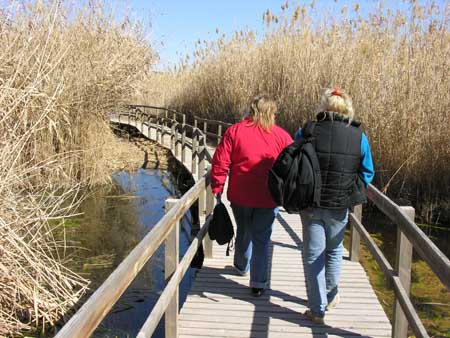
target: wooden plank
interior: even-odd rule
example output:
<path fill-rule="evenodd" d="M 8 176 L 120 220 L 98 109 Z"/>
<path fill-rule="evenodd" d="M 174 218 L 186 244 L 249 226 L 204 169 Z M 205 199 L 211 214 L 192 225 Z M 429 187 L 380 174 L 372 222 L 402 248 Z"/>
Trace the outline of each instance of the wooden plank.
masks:
<path fill-rule="evenodd" d="M 297 333 L 306 333 L 313 332 L 318 334 L 323 333 L 340 334 L 344 329 L 341 327 L 336 327 L 313 324 L 306 319 L 300 322 L 289 323 L 288 321 L 282 321 L 282 325 L 273 325 L 272 318 L 267 318 L 265 323 L 261 321 L 257 323 L 252 322 L 242 323 L 212 322 L 194 321 L 183 321 L 183 328 L 188 329 L 190 328 L 197 329 L 207 328 L 213 330 L 230 330 L 249 331 L 256 332 L 258 331 L 265 332 L 269 331 L 274 332 Z M 390 327 L 381 328 L 379 327 L 358 327 L 358 334 L 381 335 L 391 336 L 391 332 Z M 346 330 L 349 334 L 354 333 L 347 329 Z"/>
<path fill-rule="evenodd" d="M 294 297 L 290 298 L 279 298 L 273 297 L 270 299 L 266 298 L 264 299 L 256 298 L 238 299 L 229 297 L 231 298 L 223 298 L 219 301 L 223 304 L 252 304 L 256 306 L 261 305 L 270 304 L 280 306 L 293 306 L 295 307 L 300 305 L 304 306 L 298 299 Z M 382 308 L 376 298 L 368 298 L 364 299 L 352 298 L 343 298 L 339 304 L 339 308 L 352 308 L 357 309 L 361 308 L 366 309 L 368 304 L 376 304 L 370 307 L 380 309 Z M 195 296 L 191 296 L 189 300 L 189 304 L 194 304 L 192 303 L 201 304 L 205 303 L 208 304 L 216 304 L 218 297 L 210 298 Z"/>
<path fill-rule="evenodd" d="M 212 192 L 211 188 L 211 184 L 208 184 L 206 192 L 206 201 L 205 212 L 206 216 L 212 214 L 214 208 L 215 202 L 215 198 Z M 204 252 L 205 258 L 212 258 L 213 256 L 213 242 L 210 238 L 208 233 L 204 239 L 203 246 L 204 244 Z M 210 177 L 211 167 L 211 166 L 208 162 L 207 167 L 207 176 Z"/>
<path fill-rule="evenodd" d="M 359 232 L 355 229 L 355 225 L 352 217 L 351 219 L 350 217 L 350 232 L 351 230 L 350 239 L 350 260 L 356 262 L 360 261 L 359 260 L 360 254 L 360 236 Z M 361 223 L 362 215 L 362 205 L 358 205 L 354 207 L 353 213 L 352 213 L 355 219 L 358 219 Z"/>
<path fill-rule="evenodd" d="M 174 273 L 178 267 L 179 257 L 179 222 L 177 222 L 176 226 L 173 226 L 165 241 L 165 280 L 168 280 Z M 165 338 L 178 337 L 178 319 L 179 297 L 179 288 L 177 287 L 172 298 L 167 307 L 165 314 Z M 165 202 L 165 206 L 166 214 L 178 201 L 178 199 L 167 199 Z"/>
<path fill-rule="evenodd" d="M 352 318 L 347 318 L 346 322 L 336 318 L 327 318 L 327 324 L 331 326 L 342 328 L 373 328 L 376 324 L 376 328 L 381 329 L 388 329 L 390 333 L 391 328 L 390 324 L 380 320 L 378 321 L 374 320 L 368 321 L 352 321 Z M 194 314 L 190 315 L 187 319 L 180 320 L 180 322 L 189 321 L 199 322 L 230 323 L 235 323 L 242 324 L 249 323 L 249 319 L 244 316 L 225 316 L 220 313 L 215 313 L 206 317 L 199 314 L 198 315 Z M 307 319 L 302 316 L 296 315 L 291 318 L 280 318 L 270 317 L 270 326 L 291 326 L 295 325 L 310 326 L 317 326 L 317 324 L 313 324 Z M 251 323 L 258 324 L 265 324 L 268 317 L 257 317 L 252 319 Z"/>
<path fill-rule="evenodd" d="M 290 337 L 305 337 L 306 334 L 312 334 L 314 338 L 321 334 L 325 337 L 329 337 L 330 334 L 335 334 L 341 337 L 354 336 L 360 337 L 361 334 L 353 332 L 353 330 L 348 330 L 330 328 L 329 330 L 322 330 L 309 328 L 309 329 L 300 330 L 296 332 L 282 331 L 275 332 L 271 331 L 257 331 L 253 330 L 249 331 L 245 330 L 229 330 L 217 328 L 212 330 L 209 328 L 180 328 L 180 335 L 187 334 L 199 337 L 213 333 L 213 336 L 220 336 L 242 338 L 242 337 L 261 338 L 273 337 L 282 338 L 286 338 L 286 333 Z M 366 336 L 371 337 L 375 336 L 384 337 L 390 337 L 390 332 L 388 336 L 384 331 L 374 329 L 372 330 L 364 330 L 367 331 Z"/>
<path fill-rule="evenodd" d="M 190 263 L 195 255 L 200 244 L 208 229 L 211 218 L 209 217 L 204 226 L 200 230 L 189 247 L 182 260 L 178 269 L 177 269 L 162 293 L 149 316 L 139 332 L 136 338 L 144 338 L 151 337 L 159 322 L 171 299 L 178 288 L 181 281 L 188 268 Z"/>
<path fill-rule="evenodd" d="M 413 248 L 412 244 L 402 232 L 400 227 L 397 227 L 397 238 L 396 261 L 396 265 L 395 270 L 404 289 L 406 294 L 409 296 L 411 280 L 411 272 Z M 400 338 L 406 338 L 408 333 L 408 321 L 404 313 L 398 300 L 395 301 L 394 313 L 393 337 Z M 411 207 L 401 207 L 411 220 L 414 221 L 415 215 L 415 210 Z"/>
<path fill-rule="evenodd" d="M 349 335 L 341 335 L 319 334 L 311 333 L 313 334 L 300 333 L 302 334 L 290 334 L 288 338 L 357 338 L 384 338 L 387 336 L 379 336 Z M 216 332 L 210 334 L 206 333 L 199 335 L 198 333 L 195 335 L 185 334 L 179 335 L 179 338 L 196 338 L 200 337 L 205 338 L 229 338 L 228 336 L 220 335 Z M 267 338 L 287 338 L 285 334 L 280 334 L 268 332 L 264 337 Z M 251 338 L 256 337 L 253 335 L 243 335 L 242 338 L 247 338 L 245 337 Z"/>

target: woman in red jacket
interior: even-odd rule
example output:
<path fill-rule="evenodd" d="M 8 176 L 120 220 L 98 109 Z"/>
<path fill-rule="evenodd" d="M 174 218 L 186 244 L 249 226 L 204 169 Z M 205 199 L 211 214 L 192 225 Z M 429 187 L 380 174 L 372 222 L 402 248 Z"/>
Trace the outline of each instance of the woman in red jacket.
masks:
<path fill-rule="evenodd" d="M 251 104 L 249 114 L 244 120 L 233 125 L 228 128 L 216 150 L 212 161 L 211 180 L 212 192 L 217 196 L 221 194 L 228 174 L 229 174 L 229 182 L 227 196 L 230 202 L 237 225 L 237 229 L 234 258 L 234 266 L 241 275 L 246 275 L 250 269 L 250 284 L 253 296 L 260 296 L 268 283 L 268 251 L 273 222 L 278 211 L 268 189 L 268 172 L 279 154 L 285 147 L 293 142 L 291 136 L 279 126 L 275 125 L 276 103 L 268 97 L 263 95 L 255 98 Z"/>

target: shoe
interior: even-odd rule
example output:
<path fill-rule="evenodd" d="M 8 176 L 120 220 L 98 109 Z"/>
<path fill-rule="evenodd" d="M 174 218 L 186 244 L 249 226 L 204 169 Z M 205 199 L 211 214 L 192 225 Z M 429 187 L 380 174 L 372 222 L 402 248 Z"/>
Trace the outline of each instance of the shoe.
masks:
<path fill-rule="evenodd" d="M 264 290 L 263 288 L 253 288 L 252 287 L 251 292 L 254 297 L 259 297 L 263 294 Z"/>
<path fill-rule="evenodd" d="M 325 324 L 324 319 L 323 317 L 320 317 L 316 315 L 310 310 L 306 310 L 304 314 L 307 318 L 308 319 L 312 322 L 316 324 Z"/>
<path fill-rule="evenodd" d="M 336 307 L 340 302 L 340 296 L 338 292 L 333 299 L 326 307 L 326 311 L 328 311 Z"/>
<path fill-rule="evenodd" d="M 247 271 L 243 271 L 239 269 L 239 268 L 234 265 L 233 264 L 233 268 L 237 273 L 238 274 L 241 276 L 246 276 L 250 273 Z"/>

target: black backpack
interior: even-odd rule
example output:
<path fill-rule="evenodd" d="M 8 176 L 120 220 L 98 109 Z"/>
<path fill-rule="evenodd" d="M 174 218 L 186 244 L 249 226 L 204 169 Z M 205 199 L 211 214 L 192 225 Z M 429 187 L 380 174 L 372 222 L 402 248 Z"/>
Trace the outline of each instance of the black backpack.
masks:
<path fill-rule="evenodd" d="M 288 146 L 280 153 L 268 174 L 268 185 L 273 199 L 277 205 L 282 206 L 289 213 L 296 213 L 311 206 L 318 206 L 320 201 L 321 182 L 320 165 L 315 151 L 313 133 L 315 122 L 308 122 L 302 129 L 302 138 L 298 141 Z"/>
<path fill-rule="evenodd" d="M 213 216 L 208 229 L 208 233 L 211 240 L 216 240 L 219 245 L 223 245 L 228 243 L 226 254 L 228 257 L 231 243 L 234 236 L 234 231 L 231 219 L 224 204 L 220 201 L 214 208 L 213 212 Z"/>

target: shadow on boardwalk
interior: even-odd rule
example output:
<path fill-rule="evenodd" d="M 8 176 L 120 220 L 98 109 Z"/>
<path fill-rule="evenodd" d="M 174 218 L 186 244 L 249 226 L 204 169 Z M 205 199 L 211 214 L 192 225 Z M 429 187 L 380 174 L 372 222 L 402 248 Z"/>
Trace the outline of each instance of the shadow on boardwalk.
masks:
<path fill-rule="evenodd" d="M 202 316 L 202 321 L 213 321 L 220 331 L 225 330 L 229 332 L 235 330 L 242 332 L 241 337 L 262 338 L 268 338 L 274 335 L 289 337 L 294 336 L 299 337 L 304 336 L 321 338 L 330 335 L 341 337 L 357 336 L 362 337 L 359 333 L 326 325 L 315 324 L 306 319 L 302 314 L 307 306 L 307 300 L 279 290 L 270 288 L 260 297 L 256 298 L 252 296 L 249 288 L 242 284 L 247 282 L 247 278 L 239 276 L 230 264 L 223 268 L 211 267 L 203 267 L 201 274 L 203 278 L 201 291 L 194 288 L 190 295 L 198 297 L 200 303 L 202 298 L 208 303 L 222 303 L 216 308 L 220 313 L 221 317 L 208 316 L 206 312 L 199 310 L 196 316 Z M 277 220 L 295 244 L 289 244 L 273 241 L 270 245 L 269 271 L 272 271 L 274 247 L 278 246 L 296 250 L 303 250 L 303 241 L 279 213 Z M 212 276 L 211 282 L 205 282 L 206 276 Z M 217 333 L 218 336 L 227 336 L 227 334 Z M 216 335 L 211 328 L 211 336 Z M 211 315 L 215 312 L 211 307 Z M 298 329 L 302 327 L 307 330 Z"/>

